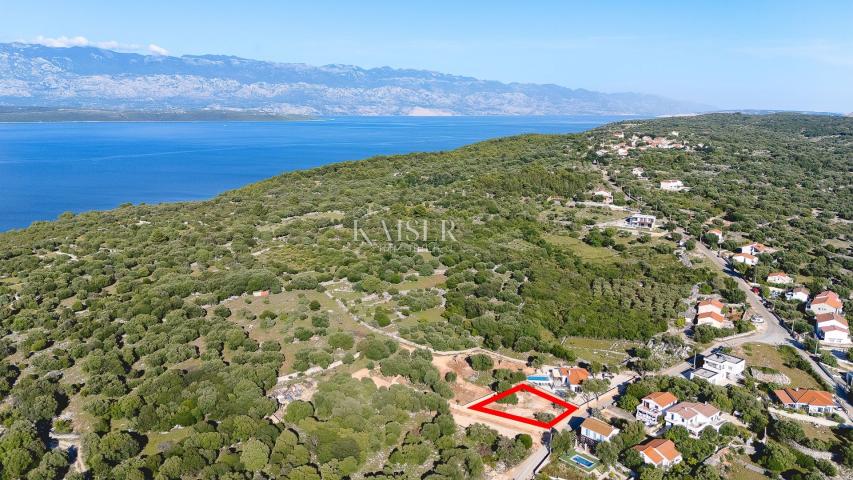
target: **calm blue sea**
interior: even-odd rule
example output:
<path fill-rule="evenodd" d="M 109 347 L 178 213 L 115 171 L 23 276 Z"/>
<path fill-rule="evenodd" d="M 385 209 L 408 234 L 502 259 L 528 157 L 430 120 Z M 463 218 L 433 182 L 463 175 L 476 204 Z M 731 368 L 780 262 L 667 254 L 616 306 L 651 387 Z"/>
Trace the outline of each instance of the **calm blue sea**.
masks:
<path fill-rule="evenodd" d="M 113 208 L 124 202 L 149 203 L 210 198 L 218 193 L 284 172 L 377 155 L 452 149 L 470 143 L 490 138 L 523 133 L 560 133 L 581 131 L 626 117 L 581 117 L 472 117 L 416 118 L 350 117 L 309 121 L 264 123 L 241 122 L 28 123 L 0 124 L 0 231 L 28 226 L 32 221 L 53 219 L 63 212 Z"/>

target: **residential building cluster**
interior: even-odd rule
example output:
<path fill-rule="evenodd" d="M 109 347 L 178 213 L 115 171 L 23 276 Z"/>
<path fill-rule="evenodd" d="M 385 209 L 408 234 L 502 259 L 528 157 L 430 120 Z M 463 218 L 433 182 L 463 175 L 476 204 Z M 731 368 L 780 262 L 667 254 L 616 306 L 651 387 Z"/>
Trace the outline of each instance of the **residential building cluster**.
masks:
<path fill-rule="evenodd" d="M 618 132 L 613 134 L 614 139 L 622 141 L 604 145 L 594 153 L 599 156 L 604 156 L 611 152 L 623 157 L 628 155 L 631 150 L 644 151 L 650 149 L 672 149 L 683 150 L 688 152 L 694 150 L 687 142 L 675 140 L 665 137 L 638 136 L 634 134 L 626 140 L 623 132 Z M 696 146 L 703 149 L 704 145 L 700 143 Z"/>

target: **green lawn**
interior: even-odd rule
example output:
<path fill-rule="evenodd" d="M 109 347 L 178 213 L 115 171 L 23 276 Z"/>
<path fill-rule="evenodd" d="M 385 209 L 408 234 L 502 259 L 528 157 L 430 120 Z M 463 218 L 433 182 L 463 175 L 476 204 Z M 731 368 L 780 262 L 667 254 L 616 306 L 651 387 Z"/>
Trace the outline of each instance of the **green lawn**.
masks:
<path fill-rule="evenodd" d="M 796 421 L 802 428 L 806 436 L 811 439 L 817 439 L 827 441 L 834 441 L 836 438 L 830 427 L 820 425 L 816 425 L 810 422 L 802 422 Z"/>
<path fill-rule="evenodd" d="M 572 466 L 579 468 L 584 471 L 589 472 L 593 471 L 599 464 L 599 460 L 596 458 L 589 455 L 572 450 L 560 456 L 560 461 Z M 577 463 L 571 459 L 576 455 L 577 455 L 594 463 L 591 467 L 586 467 Z"/>
<path fill-rule="evenodd" d="M 618 258 L 617 252 L 609 248 L 603 247 L 594 247 L 585 243 L 580 239 L 566 235 L 544 234 L 543 238 L 550 243 L 568 248 L 570 250 L 584 260 L 592 262 L 609 262 Z"/>
<path fill-rule="evenodd" d="M 735 354 L 745 356 L 748 366 L 757 366 L 768 367 L 784 374 L 791 379 L 790 387 L 795 388 L 797 387 L 821 389 L 821 386 L 809 373 L 799 369 L 790 367 L 785 364 L 785 360 L 781 352 L 775 347 L 770 345 L 754 343 L 748 343 L 737 349 Z"/>
<path fill-rule="evenodd" d="M 168 432 L 152 432 L 147 435 L 148 442 L 142 451 L 142 455 L 154 455 L 158 453 L 160 446 L 167 447 L 164 444 L 168 442 L 172 444 L 179 442 L 188 436 L 193 430 L 187 427 L 187 428 L 174 429 Z"/>
<path fill-rule="evenodd" d="M 737 460 L 733 460 L 730 465 L 724 478 L 731 480 L 766 480 L 768 477 L 747 468 Z M 737 459 L 744 461 L 748 463 L 752 463 L 747 456 L 738 456 Z"/>
<path fill-rule="evenodd" d="M 622 340 L 600 339 L 582 337 L 567 337 L 562 345 L 569 348 L 575 352 L 579 358 L 590 362 L 597 361 L 603 364 L 614 364 L 619 363 L 627 357 L 627 350 L 638 345 L 640 343 Z"/>

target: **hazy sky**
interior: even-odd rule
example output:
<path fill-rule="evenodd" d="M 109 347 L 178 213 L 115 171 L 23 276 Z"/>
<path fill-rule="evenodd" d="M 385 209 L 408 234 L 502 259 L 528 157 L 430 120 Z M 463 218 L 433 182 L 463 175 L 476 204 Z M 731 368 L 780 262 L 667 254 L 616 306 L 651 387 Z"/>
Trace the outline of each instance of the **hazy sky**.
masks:
<path fill-rule="evenodd" d="M 504 81 L 547 83 L 609 92 L 636 91 L 707 103 L 722 108 L 769 108 L 853 112 L 853 2 L 723 1 L 692 2 L 616 1 L 434 1 L 424 2 L 390 1 L 228 1 L 152 0 L 132 2 L 0 0 L 0 41 L 38 41 L 55 44 L 92 44 L 176 55 L 214 53 L 285 62 L 356 64 L 365 67 L 384 66 L 418 68 Z"/>

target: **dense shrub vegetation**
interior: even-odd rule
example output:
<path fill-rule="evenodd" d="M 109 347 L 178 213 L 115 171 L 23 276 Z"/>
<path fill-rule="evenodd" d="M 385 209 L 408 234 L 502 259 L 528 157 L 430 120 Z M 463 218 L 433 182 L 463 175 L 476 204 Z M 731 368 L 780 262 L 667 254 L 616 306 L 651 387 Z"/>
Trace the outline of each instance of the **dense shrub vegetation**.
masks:
<path fill-rule="evenodd" d="M 480 425 L 458 430 L 448 412 L 449 387 L 432 364 L 428 350 L 405 352 L 383 335 L 356 337 L 334 325 L 318 300 L 306 301 L 298 319 L 277 311 L 231 311 L 223 301 L 254 292 L 323 292 L 328 282 L 347 281 L 355 293 L 391 297 L 408 317 L 440 309 L 440 315 L 399 326 L 399 335 L 442 351 L 481 346 L 575 359 L 560 338 L 574 336 L 646 340 L 666 330 L 679 315 L 694 284 L 730 296 L 738 295 L 708 268 L 688 268 L 673 255 L 677 237 L 622 237 L 610 230 L 588 230 L 592 220 L 578 211 L 553 210 L 555 200 L 584 199 L 602 180 L 601 166 L 631 196 L 617 199 L 658 215 L 668 228 L 699 238 L 710 221 L 776 248 L 761 265 L 809 278 L 811 287 L 830 287 L 846 298 L 851 288 L 849 239 L 853 214 L 851 171 L 853 120 L 829 117 L 712 115 L 613 125 L 584 134 L 564 136 L 523 136 L 489 141 L 447 152 L 376 158 L 286 174 L 198 203 L 125 206 L 110 211 L 63 215 L 55 222 L 38 222 L 27 229 L 0 234 L 0 385 L 2 433 L 0 451 L 3 478 L 60 479 L 69 469 L 69 458 L 45 443 L 49 432 L 81 435 L 82 457 L 96 479 L 254 478 L 339 479 L 361 471 L 373 478 L 478 479 L 487 465 L 518 463 L 530 447 L 530 438 L 506 438 Z M 350 365 L 357 354 L 383 375 L 404 377 L 408 386 L 375 387 L 370 381 L 330 375 L 310 401 L 292 401 L 279 419 L 277 401 L 269 395 L 280 374 L 328 367 L 336 357 Z M 698 147 L 695 152 L 652 150 L 622 158 L 596 157 L 591 153 L 616 130 L 665 135 L 674 130 Z M 744 419 L 756 432 L 767 424 L 743 391 L 672 385 L 686 394 L 752 415 Z M 634 166 L 642 166 L 650 179 L 680 177 L 692 190 L 678 195 L 665 194 L 629 173 Z M 438 287 L 401 289 L 402 283 L 434 275 L 447 277 Z M 369 320 L 380 328 L 393 328 L 400 319 L 378 308 Z M 262 342 L 253 338 L 244 323 L 254 319 L 272 334 Z M 652 386 L 643 384 L 626 396 L 631 403 Z M 495 369 L 496 389 L 514 379 Z M 173 436 L 172 441 L 150 444 L 160 431 Z M 478 371 L 495 367 L 474 356 Z M 301 347 L 291 355 L 283 352 L 294 341 Z M 300 318 L 308 322 L 277 335 Z"/>

